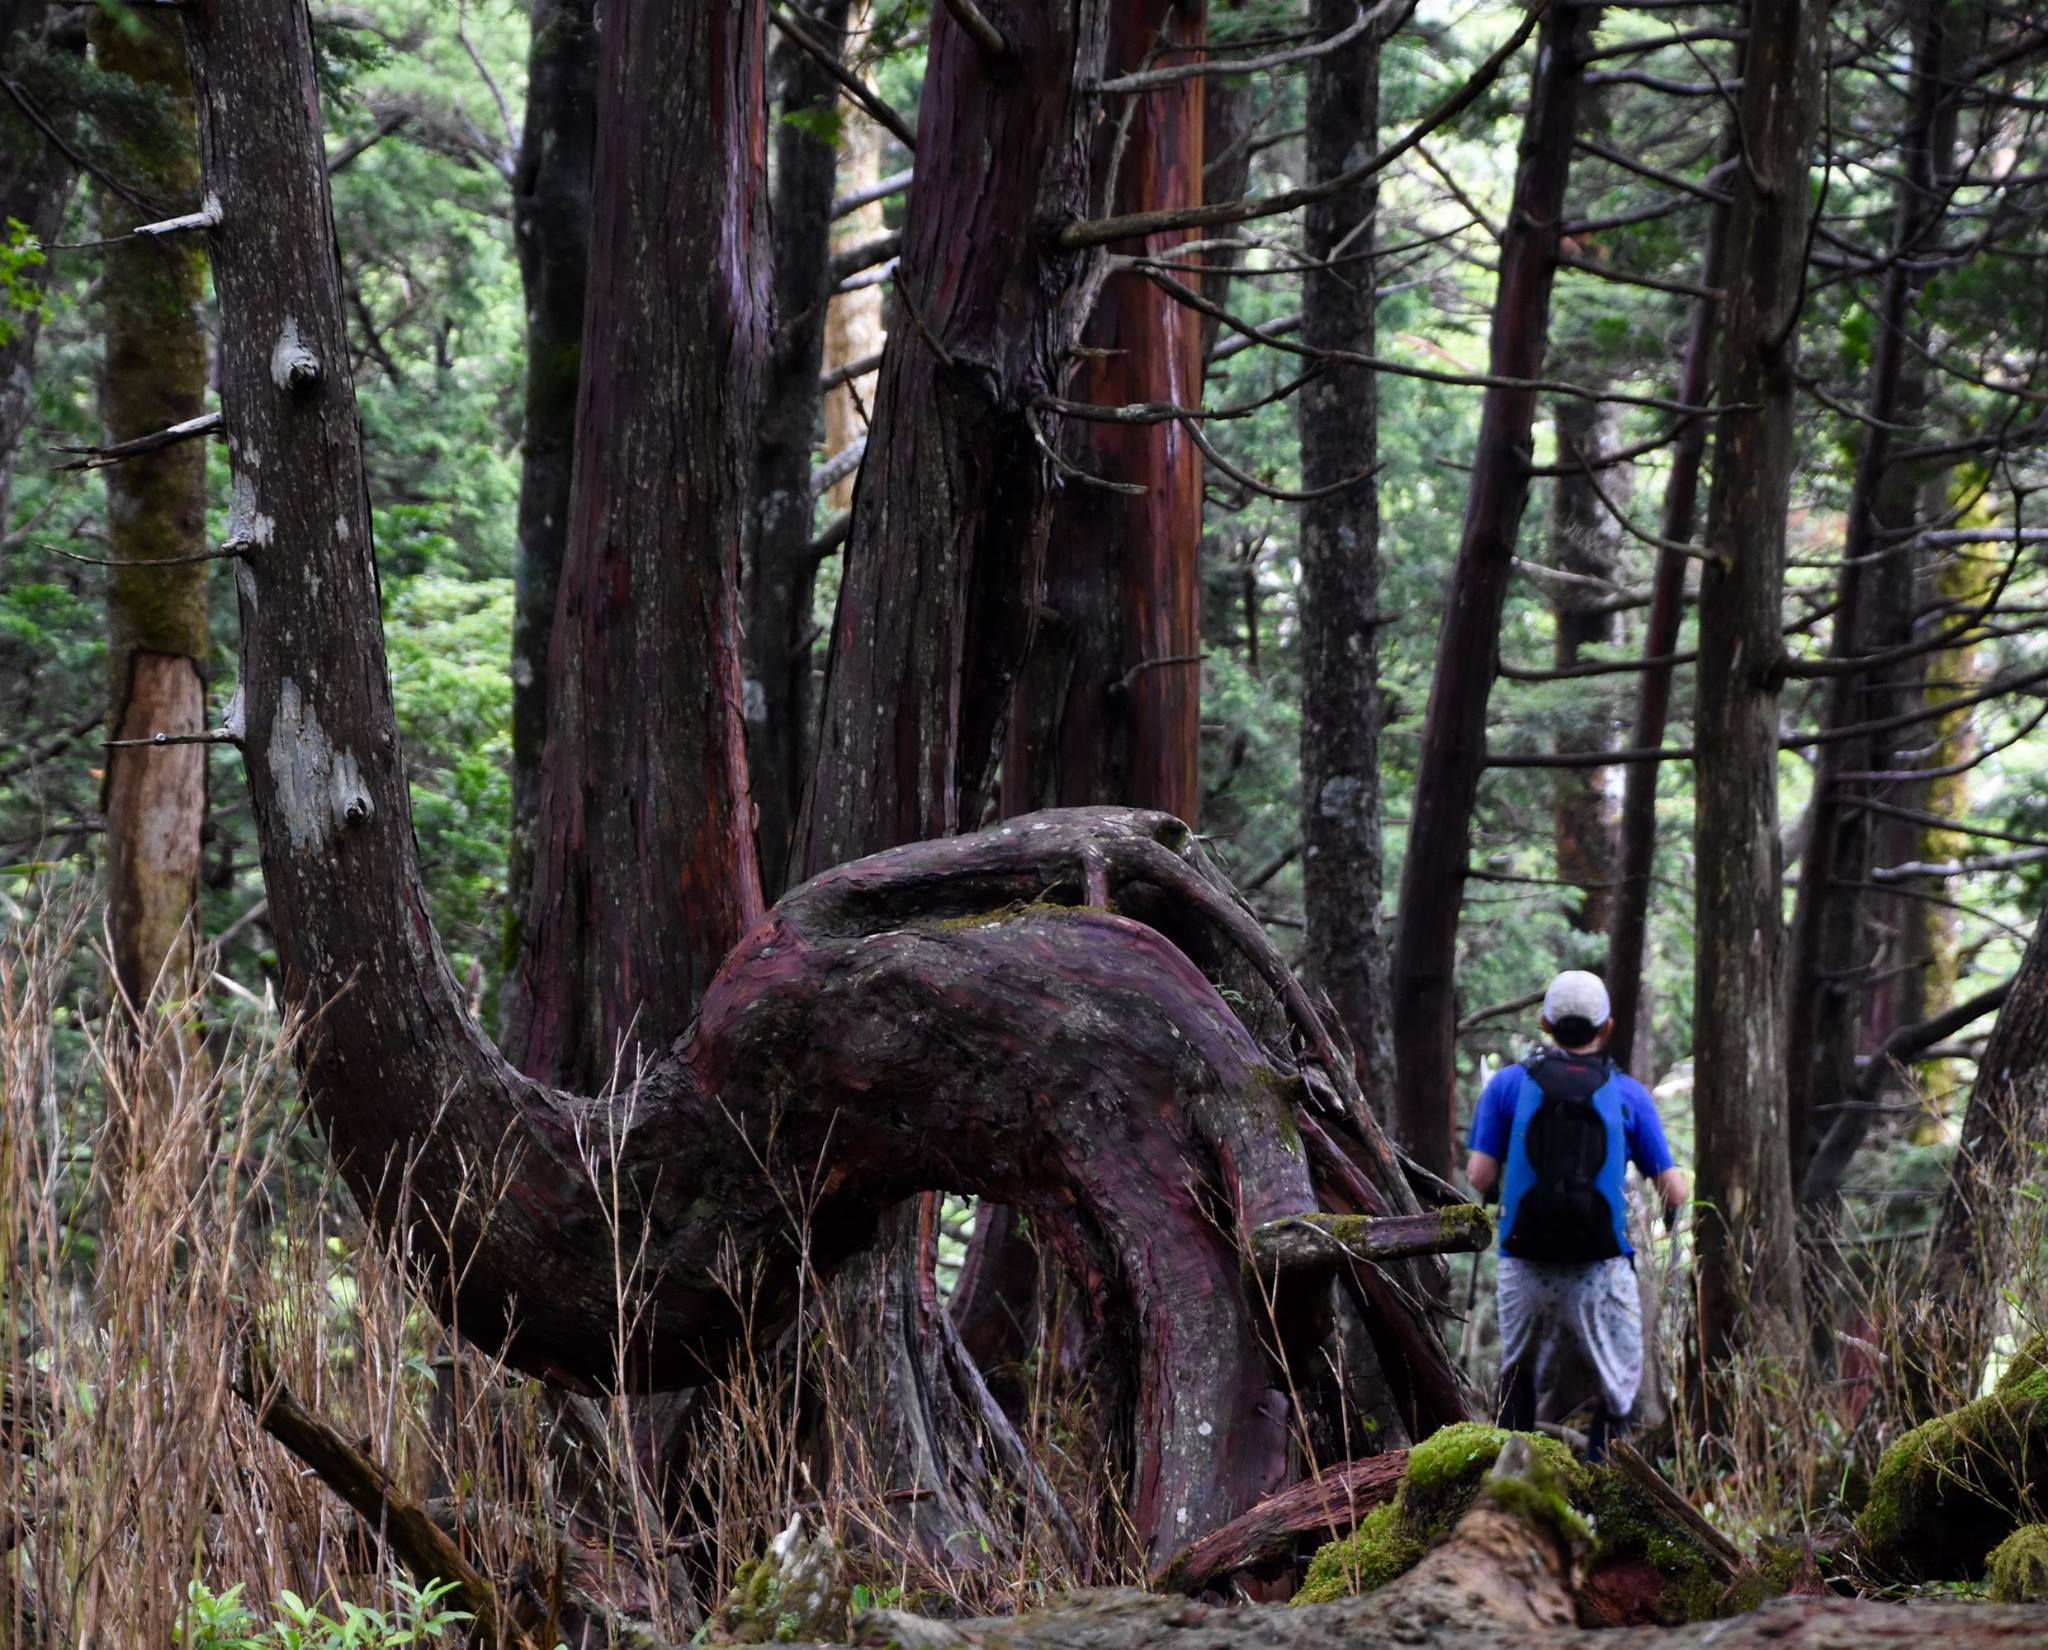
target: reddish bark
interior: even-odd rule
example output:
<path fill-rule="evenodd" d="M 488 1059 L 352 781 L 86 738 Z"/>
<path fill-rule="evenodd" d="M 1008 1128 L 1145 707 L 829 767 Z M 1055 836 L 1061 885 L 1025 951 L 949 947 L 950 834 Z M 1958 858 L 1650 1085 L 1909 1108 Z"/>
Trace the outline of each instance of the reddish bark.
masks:
<path fill-rule="evenodd" d="M 791 1319 L 804 1257 L 828 1270 L 871 1242 L 886 1210 L 925 1189 L 954 1188 L 1022 1209 L 1121 1336 L 1133 1474 L 1124 1504 L 1154 1557 L 1247 1508 L 1290 1474 L 1288 1383 L 1261 1348 L 1268 1304 L 1245 1285 L 1237 1234 L 1315 1205 L 1318 1177 L 1387 1212 L 1413 1212 L 1416 1200 L 1316 1014 L 1254 921 L 1170 818 L 1111 810 L 1033 816 L 979 837 L 916 844 L 820 875 L 756 925 L 709 985 L 695 1026 L 621 1095 L 593 1103 L 522 1077 L 471 1023 L 427 920 L 391 703 L 305 12 L 289 0 L 251 0 L 211 16 L 189 12 L 209 186 L 223 203 L 216 243 L 224 420 L 235 442 L 237 527 L 254 548 L 239 568 L 244 696 L 241 736 L 288 1001 L 327 1010 L 298 1047 L 305 1085 L 345 1178 L 377 1223 L 434 1235 L 412 1245 L 433 1298 L 464 1334 L 559 1383 L 673 1385 L 716 1371 L 744 1334 L 772 1334 Z M 1388 1337 L 1441 1350 L 1412 1288 L 1388 1306 Z M 733 1259 L 761 1290 L 743 1315 L 725 1283 Z M 622 1252 L 639 1260 L 621 1304 L 613 1264 Z M 1281 1298 L 1279 1322 L 1309 1321 L 1311 1304 Z M 801 1247 L 786 1211 L 794 1194 L 808 1211 Z M 1420 1393 L 1442 1378 L 1422 1359 L 1413 1380 Z M 755 47 L 728 36 L 727 70 Z"/>
<path fill-rule="evenodd" d="M 1396 1450 L 1362 1460 L 1344 1462 L 1315 1478 L 1294 1485 L 1177 1554 L 1157 1578 L 1160 1589 L 1195 1594 L 1241 1571 L 1264 1572 L 1296 1564 L 1316 1546 L 1349 1533 L 1368 1513 L 1392 1499 L 1406 1474 L 1408 1451 Z"/>
<path fill-rule="evenodd" d="M 1051 499 L 1049 466 L 1040 442 L 1059 433 L 1038 404 L 1061 385 L 1073 319 L 1063 308 L 1078 261 L 1057 251 L 1046 224 L 1086 212 L 1095 102 L 1078 89 L 1101 74 L 1110 0 L 1080 0 L 1076 5 L 1018 9 L 1004 20 L 1010 50 L 998 60 L 981 51 L 944 8 L 934 15 L 893 321 L 853 513 L 823 699 L 816 770 L 800 827 L 799 865 L 804 876 L 880 847 L 942 835 L 980 820 L 1036 608 Z"/>
<path fill-rule="evenodd" d="M 1132 424 L 1074 420 L 1065 449 L 1076 470 L 1054 508 L 1046 556 L 1044 602 L 1026 671 L 1020 679 L 1003 759 L 1002 811 L 1013 815 L 1038 806 L 1119 803 L 1161 809 L 1193 823 L 1199 800 L 1201 454 L 1178 421 Z M 1137 270 L 1110 274 L 1083 331 L 1086 349 L 1069 385 L 1069 398 L 1106 407 L 1142 402 L 1199 403 L 1202 379 L 1200 318 Z M 1117 212 L 1200 204 L 1203 81 L 1198 76 L 1138 95 L 1125 138 L 1119 98 L 1095 136 L 1094 175 L 1105 176 L 1120 147 Z M 1115 0 L 1110 17 L 1109 71 L 1117 73 L 1187 61 L 1205 39 L 1202 6 L 1173 0 Z M 1189 236 L 1184 231 L 1117 246 L 1124 255 L 1165 257 Z M 1081 475 L 1144 490 L 1132 495 L 1090 485 Z"/>
<path fill-rule="evenodd" d="M 759 6 L 642 4 L 620 6 L 603 29 L 593 227 L 569 531 L 549 662 L 552 691 L 533 885 L 505 1047 L 523 1070 L 591 1090 L 680 1032 L 719 962 L 760 910 L 742 725 L 736 575 L 759 373 L 768 341 L 762 15 Z M 635 140 L 648 127 L 665 130 L 674 148 Z"/>
<path fill-rule="evenodd" d="M 1548 328 L 1549 306 L 1583 76 L 1583 56 L 1602 7 L 1554 4 L 1543 16 L 1519 168 L 1501 245 L 1488 372 L 1516 384 L 1485 391 L 1464 520 L 1441 627 L 1419 754 L 1391 971 L 1398 1081 L 1395 1112 L 1398 1135 L 1424 1166 L 1446 1178 L 1451 1171 L 1455 1102 L 1456 941 L 1474 810 L 1486 757 L 1487 705 L 1496 665 L 1501 616 L 1529 480 L 1531 434 Z"/>

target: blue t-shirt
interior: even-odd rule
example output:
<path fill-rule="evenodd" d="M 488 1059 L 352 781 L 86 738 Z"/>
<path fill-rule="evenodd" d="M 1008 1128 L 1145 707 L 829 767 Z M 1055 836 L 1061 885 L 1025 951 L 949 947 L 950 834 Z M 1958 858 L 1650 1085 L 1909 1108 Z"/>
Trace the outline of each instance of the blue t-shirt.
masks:
<path fill-rule="evenodd" d="M 1624 1073 L 1614 1072 L 1612 1082 L 1621 1107 L 1624 1147 L 1627 1157 L 1648 1180 L 1675 1166 L 1652 1096 L 1638 1081 Z M 1487 1155 L 1505 1167 L 1509 1156 L 1515 1116 L 1528 1074 L 1519 1062 L 1496 1072 L 1483 1089 L 1472 1122 L 1468 1149 Z M 1623 1253 L 1633 1253 L 1623 1233 L 1616 1232 Z"/>

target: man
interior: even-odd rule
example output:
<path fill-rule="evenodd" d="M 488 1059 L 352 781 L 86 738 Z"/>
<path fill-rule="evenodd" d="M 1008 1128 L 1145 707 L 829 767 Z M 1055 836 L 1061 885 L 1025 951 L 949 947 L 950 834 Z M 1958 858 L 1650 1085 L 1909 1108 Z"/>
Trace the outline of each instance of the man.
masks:
<path fill-rule="evenodd" d="M 1631 1161 L 1661 1193 L 1671 1219 L 1688 1198 L 1686 1178 L 1674 1165 L 1653 1100 L 1641 1084 L 1618 1070 L 1603 1051 L 1612 1026 L 1608 993 L 1597 975 L 1572 969 L 1556 976 L 1545 993 L 1540 1024 L 1549 1044 L 1491 1078 L 1481 1095 L 1471 1130 L 1467 1179 L 1484 1200 L 1500 1199 L 1498 1283 L 1502 1350 L 1502 1423 L 1519 1431 L 1564 1418 L 1591 1397 L 1593 1409 L 1588 1456 L 1599 1461 L 1633 1409 L 1643 1363 L 1641 1304 L 1626 1227 L 1625 1169 Z"/>

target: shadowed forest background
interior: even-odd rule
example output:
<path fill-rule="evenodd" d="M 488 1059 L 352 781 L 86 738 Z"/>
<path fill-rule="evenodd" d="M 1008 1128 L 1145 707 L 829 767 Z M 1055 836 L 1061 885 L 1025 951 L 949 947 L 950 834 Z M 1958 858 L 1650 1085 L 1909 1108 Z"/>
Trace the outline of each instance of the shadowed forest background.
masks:
<path fill-rule="evenodd" d="M 909 1634 L 903 1618 L 1027 1613 L 1072 1588 L 1130 1584 L 1216 1603 L 1389 1592 L 1427 1613 L 1430 1564 L 1476 1563 L 1498 1366 L 1486 1230 L 1454 1181 L 1479 1087 L 1532 1045 L 1543 983 L 1568 966 L 1608 979 L 1618 1059 L 1654 1091 L 1698 1200 L 1675 1234 L 1638 1215 L 1650 1363 L 1632 1466 L 1594 1474 L 1537 1456 L 1564 1578 L 1500 1580 L 1597 1628 L 1736 1616 L 1772 1594 L 2048 1599 L 2048 1358 L 2044 1321 L 2048 842 L 2048 520 L 2048 26 L 2001 0 L 1788 0 L 1782 5 L 1463 0 L 542 0 L 0 4 L 0 1570 L 0 1645 L 239 1644 L 281 1619 L 339 1645 L 428 1633 L 537 1645 Z M 1048 1639 L 1140 1647 L 1200 1620 L 1110 1613 Z M 1447 1646 L 1490 1627 L 1445 1605 L 1426 1630 Z M 2040 1629 L 1987 1608 L 1943 1636 Z M 1881 1617 L 1812 1628 L 1885 1643 Z"/>

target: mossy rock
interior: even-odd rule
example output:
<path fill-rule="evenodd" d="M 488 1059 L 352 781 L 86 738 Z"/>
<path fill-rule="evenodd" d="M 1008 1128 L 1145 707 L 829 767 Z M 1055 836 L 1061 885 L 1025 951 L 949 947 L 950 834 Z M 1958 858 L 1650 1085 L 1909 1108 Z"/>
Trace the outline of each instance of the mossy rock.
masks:
<path fill-rule="evenodd" d="M 1857 1526 L 1866 1557 L 1879 1566 L 1928 1579 L 1973 1579 L 1982 1573 L 1986 1553 L 2022 1523 L 2048 1515 L 2048 1365 L 2024 1352 L 1993 1393 L 1918 1427 L 1894 1444 L 1881 1460 Z"/>
<path fill-rule="evenodd" d="M 2004 1603 L 2048 1603 L 2048 1524 L 2030 1524 L 2017 1529 L 1989 1554 L 1987 1565 L 1988 1594 L 1992 1600 Z"/>

